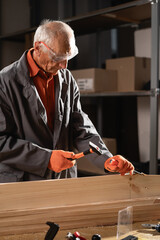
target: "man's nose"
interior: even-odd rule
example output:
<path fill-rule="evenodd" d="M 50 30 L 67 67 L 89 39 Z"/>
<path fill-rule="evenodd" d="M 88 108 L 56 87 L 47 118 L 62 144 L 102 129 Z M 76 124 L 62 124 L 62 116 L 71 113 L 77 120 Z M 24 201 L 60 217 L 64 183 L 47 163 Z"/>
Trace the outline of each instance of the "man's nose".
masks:
<path fill-rule="evenodd" d="M 68 62 L 68 60 L 64 60 L 60 62 L 59 65 L 62 69 L 63 69 L 67 68 Z"/>

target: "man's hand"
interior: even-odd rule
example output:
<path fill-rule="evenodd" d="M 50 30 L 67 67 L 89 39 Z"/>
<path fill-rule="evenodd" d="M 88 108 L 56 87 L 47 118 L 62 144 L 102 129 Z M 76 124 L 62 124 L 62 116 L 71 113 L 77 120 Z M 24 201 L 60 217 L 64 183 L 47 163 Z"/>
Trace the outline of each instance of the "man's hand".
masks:
<path fill-rule="evenodd" d="M 75 160 L 72 161 L 68 159 L 74 159 L 74 155 L 76 155 L 72 152 L 69 152 L 61 150 L 53 150 L 52 153 L 48 166 L 49 169 L 53 171 L 58 173 L 66 169 L 73 167 L 76 162 Z"/>
<path fill-rule="evenodd" d="M 118 172 L 122 175 L 124 175 L 129 172 L 131 176 L 132 174 L 133 176 L 134 167 L 131 162 L 130 162 L 126 159 L 120 155 L 115 155 L 117 156 L 114 156 L 106 160 L 106 162 L 104 164 L 104 168 L 109 171 L 112 172 Z"/>

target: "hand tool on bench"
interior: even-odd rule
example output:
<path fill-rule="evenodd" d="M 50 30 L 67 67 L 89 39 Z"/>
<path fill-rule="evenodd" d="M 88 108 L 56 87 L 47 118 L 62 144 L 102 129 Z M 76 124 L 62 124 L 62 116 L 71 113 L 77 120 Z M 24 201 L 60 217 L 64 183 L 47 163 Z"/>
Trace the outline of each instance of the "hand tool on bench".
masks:
<path fill-rule="evenodd" d="M 71 232 L 67 233 L 66 239 L 67 237 L 67 240 L 87 240 L 87 239 L 81 236 L 80 237 L 80 233 L 76 231 L 74 234 L 70 233 Z"/>
<path fill-rule="evenodd" d="M 81 236 L 79 232 L 76 231 L 74 234 L 70 233 L 71 232 L 67 233 L 66 239 L 67 237 L 67 240 L 87 240 L 87 239 Z M 101 240 L 101 235 L 97 234 L 95 234 L 92 236 L 92 240 Z"/>
<path fill-rule="evenodd" d="M 49 229 L 47 233 L 46 232 L 45 240 L 53 240 L 59 230 L 59 225 L 54 223 L 55 222 L 46 222 L 47 226 L 48 224 L 50 228 Z"/>
<path fill-rule="evenodd" d="M 160 224 L 143 224 L 141 225 L 145 228 L 152 229 L 156 229 L 156 231 L 160 233 Z"/>
<path fill-rule="evenodd" d="M 131 235 L 128 236 L 120 240 L 138 240 L 138 237 Z"/>

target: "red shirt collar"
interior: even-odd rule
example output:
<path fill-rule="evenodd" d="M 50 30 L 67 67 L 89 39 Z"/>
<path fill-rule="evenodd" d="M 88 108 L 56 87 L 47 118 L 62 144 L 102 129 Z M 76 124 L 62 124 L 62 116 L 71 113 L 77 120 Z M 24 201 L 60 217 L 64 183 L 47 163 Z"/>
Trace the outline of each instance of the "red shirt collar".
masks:
<path fill-rule="evenodd" d="M 34 50 L 32 47 L 28 52 L 27 55 L 27 60 L 29 65 L 30 77 L 34 77 L 41 71 L 42 71 L 37 65 L 33 59 L 32 54 Z"/>

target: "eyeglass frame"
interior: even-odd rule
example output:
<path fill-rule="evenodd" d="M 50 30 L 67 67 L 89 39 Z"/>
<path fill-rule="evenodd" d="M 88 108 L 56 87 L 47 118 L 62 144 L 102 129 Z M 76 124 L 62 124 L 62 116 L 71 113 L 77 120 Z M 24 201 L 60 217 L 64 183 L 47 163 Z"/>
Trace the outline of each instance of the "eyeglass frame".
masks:
<path fill-rule="evenodd" d="M 44 45 L 50 52 L 54 57 L 53 56 L 53 61 L 56 62 L 61 62 L 67 60 L 67 61 L 75 57 L 78 53 L 79 52 L 77 46 L 75 45 L 74 53 L 69 55 L 69 53 L 67 57 L 67 55 L 60 56 L 56 56 L 56 53 L 48 46 L 43 41 L 39 41 L 39 43 Z"/>

